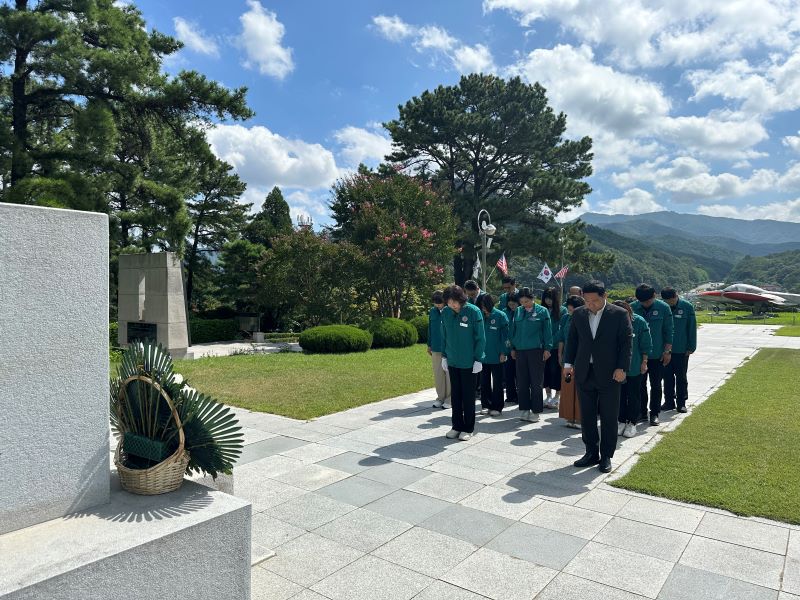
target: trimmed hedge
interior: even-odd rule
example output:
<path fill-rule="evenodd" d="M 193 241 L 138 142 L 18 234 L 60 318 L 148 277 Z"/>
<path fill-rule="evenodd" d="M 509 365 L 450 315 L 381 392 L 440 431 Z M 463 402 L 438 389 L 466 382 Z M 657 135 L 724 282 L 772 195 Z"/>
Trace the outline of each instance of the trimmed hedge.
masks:
<path fill-rule="evenodd" d="M 370 349 L 373 341 L 372 334 L 356 327 L 345 325 L 327 325 L 309 328 L 301 333 L 299 337 L 300 346 L 304 351 L 312 353 L 336 353 L 365 352 Z"/>
<path fill-rule="evenodd" d="M 109 340 L 111 348 L 119 348 L 118 333 L 118 322 L 109 322 Z"/>
<path fill-rule="evenodd" d="M 225 341 L 230 341 L 239 339 L 239 325 L 237 319 L 200 319 L 194 318 L 189 321 L 192 344 L 198 344 Z"/>
<path fill-rule="evenodd" d="M 388 347 L 403 347 L 410 346 L 416 343 L 418 339 L 417 329 L 411 323 L 395 318 L 381 318 L 373 321 L 366 327 L 373 334 L 373 347 L 377 348 Z"/>
<path fill-rule="evenodd" d="M 429 319 L 428 315 L 423 315 L 412 318 L 409 322 L 417 329 L 418 335 L 418 342 L 428 344 L 428 337 Z"/>

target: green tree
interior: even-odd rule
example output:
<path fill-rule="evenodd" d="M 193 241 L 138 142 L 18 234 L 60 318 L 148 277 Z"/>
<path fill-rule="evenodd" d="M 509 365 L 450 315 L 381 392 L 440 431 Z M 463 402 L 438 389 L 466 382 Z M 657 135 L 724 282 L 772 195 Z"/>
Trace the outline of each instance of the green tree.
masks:
<path fill-rule="evenodd" d="M 260 244 L 256 244 L 244 239 L 238 239 L 225 244 L 220 255 L 219 265 L 220 269 L 220 290 L 221 298 L 229 305 L 241 311 L 263 312 L 265 304 L 257 277 L 257 272 L 264 259 L 266 248 Z"/>
<path fill-rule="evenodd" d="M 591 139 L 564 140 L 567 121 L 565 113 L 555 114 L 548 104 L 545 89 L 537 83 L 530 85 L 515 77 L 506 81 L 493 75 L 472 74 L 461 78 L 456 86 L 442 86 L 415 97 L 399 108 L 399 117 L 385 124 L 393 140 L 395 151 L 388 158 L 428 178 L 451 196 L 459 226 L 456 246 L 461 249 L 453 261 L 455 280 L 461 284 L 471 273 L 479 240 L 476 222 L 478 210 L 486 208 L 501 227 L 495 241 L 507 254 L 538 255 L 547 249 L 548 234 L 557 228 L 553 217 L 579 204 L 592 188 L 583 180 L 591 174 Z"/>
<path fill-rule="evenodd" d="M 266 197 L 260 210 L 246 226 L 243 236 L 251 242 L 261 244 L 269 248 L 273 238 L 291 233 L 293 230 L 289 207 L 279 187 L 275 186 Z"/>
<path fill-rule="evenodd" d="M 400 317 L 413 298 L 414 290 L 427 290 L 442 278 L 445 263 L 452 254 L 456 226 L 452 214 L 452 206 L 437 193 L 430 184 L 386 168 L 374 173 L 362 168 L 357 174 L 337 182 L 333 189 L 333 199 L 330 205 L 334 224 L 331 230 L 334 239 L 350 242 L 359 248 L 363 255 L 362 267 L 369 294 L 374 298 L 379 316 Z"/>
<path fill-rule="evenodd" d="M 246 189 L 246 184 L 232 170 L 232 166 L 218 159 L 208 150 L 199 169 L 197 194 L 187 202 L 188 213 L 192 223 L 191 236 L 189 241 L 185 259 L 187 267 L 187 303 L 191 306 L 192 302 L 195 276 L 199 268 L 202 257 L 221 251 L 225 243 L 238 237 L 246 222 L 246 218 L 251 205 L 239 203 L 239 199 Z M 208 268 L 200 272 L 208 273 Z"/>

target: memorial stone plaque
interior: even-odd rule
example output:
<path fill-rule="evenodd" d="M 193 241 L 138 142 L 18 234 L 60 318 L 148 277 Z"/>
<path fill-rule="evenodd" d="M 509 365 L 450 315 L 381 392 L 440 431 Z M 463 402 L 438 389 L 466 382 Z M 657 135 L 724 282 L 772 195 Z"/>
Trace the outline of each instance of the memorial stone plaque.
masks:
<path fill-rule="evenodd" d="M 135 322 L 128 322 L 127 327 L 127 339 L 129 343 L 136 341 L 146 341 L 148 340 L 157 341 L 157 323 Z"/>

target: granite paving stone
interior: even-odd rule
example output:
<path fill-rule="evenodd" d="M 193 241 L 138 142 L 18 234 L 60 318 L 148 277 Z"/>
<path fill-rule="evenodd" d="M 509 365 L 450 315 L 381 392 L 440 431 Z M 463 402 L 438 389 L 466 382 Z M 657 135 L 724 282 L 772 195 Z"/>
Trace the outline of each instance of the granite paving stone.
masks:
<path fill-rule="evenodd" d="M 309 531 L 317 528 L 357 508 L 352 505 L 339 502 L 331 498 L 312 492 L 303 495 L 267 510 L 264 514 Z"/>
<path fill-rule="evenodd" d="M 393 486 L 356 476 L 351 477 L 324 487 L 320 489 L 316 492 L 344 503 L 356 506 L 362 506 L 380 498 L 396 490 Z"/>
<path fill-rule="evenodd" d="M 521 519 L 524 522 L 589 540 L 593 538 L 608 522 L 612 518 L 608 515 L 576 507 L 569 505 L 546 501 L 542 503 Z"/>
<path fill-rule="evenodd" d="M 376 466 L 387 464 L 389 461 L 373 456 L 348 451 L 344 451 L 343 453 L 321 461 L 317 464 L 352 474 L 357 474 Z"/>
<path fill-rule="evenodd" d="M 574 558 L 585 544 L 586 540 L 559 532 L 534 526 L 524 523 L 516 522 L 489 542 L 486 547 L 512 556 L 521 559 L 554 569 L 561 570 Z"/>
<path fill-rule="evenodd" d="M 672 562 L 677 562 L 692 537 L 688 534 L 618 517 L 612 519 L 594 538 L 595 542 L 601 543 Z"/>
<path fill-rule="evenodd" d="M 243 465 L 256 460 L 277 454 L 290 449 L 305 445 L 307 442 L 293 438 L 277 435 L 268 439 L 250 444 L 244 447 L 236 465 Z"/>
<path fill-rule="evenodd" d="M 723 515 L 709 512 L 705 514 L 695 534 L 701 536 L 783 555 L 786 554 L 789 537 L 789 529 L 742 518 Z"/>
<path fill-rule="evenodd" d="M 250 479 L 235 479 L 235 495 L 252 503 L 252 513 L 258 513 L 305 494 L 306 490 L 266 478 L 254 478 Z"/>
<path fill-rule="evenodd" d="M 643 600 L 643 596 L 578 577 L 563 572 L 558 574 L 536 598 L 536 600 Z"/>
<path fill-rule="evenodd" d="M 482 484 L 438 473 L 433 473 L 409 485 L 405 486 L 407 490 L 437 498 L 450 502 L 457 502 L 482 488 Z"/>
<path fill-rule="evenodd" d="M 288 600 L 304 590 L 302 587 L 260 567 L 256 566 L 251 569 L 251 600 Z"/>
<path fill-rule="evenodd" d="M 303 463 L 317 463 L 321 461 L 346 452 L 345 450 L 315 443 L 309 443 L 309 444 L 281 452 L 281 455 L 301 461 Z"/>
<path fill-rule="evenodd" d="M 680 560 L 681 564 L 726 576 L 776 590 L 780 589 L 781 576 L 784 566 L 784 557 L 763 551 L 700 537 L 695 536 L 690 541 Z"/>
<path fill-rule="evenodd" d="M 470 543 L 419 527 L 414 527 L 375 550 L 373 555 L 429 576 L 435 578 L 448 571 L 457 565 L 479 548 Z"/>
<path fill-rule="evenodd" d="M 305 533 L 305 530 L 262 513 L 259 513 L 252 516 L 252 529 L 251 538 L 252 542 L 273 550 L 278 546 Z"/>
<path fill-rule="evenodd" d="M 648 598 L 655 599 L 673 568 L 674 563 L 594 542 L 589 542 L 563 570 L 567 573 L 644 596 Z"/>
<path fill-rule="evenodd" d="M 582 499 L 575 504 L 575 506 L 586 509 L 611 515 L 615 515 L 625 506 L 632 496 L 620 493 L 596 488 L 587 493 Z"/>
<path fill-rule="evenodd" d="M 287 472 L 276 476 L 275 479 L 284 483 L 310 491 L 313 491 L 344 479 L 351 477 L 351 474 L 315 464 L 306 464 Z"/>
<path fill-rule="evenodd" d="M 411 484 L 430 475 L 429 471 L 419 468 L 395 462 L 390 462 L 386 464 L 377 466 L 361 473 L 359 476 L 391 485 L 397 488 L 401 488 Z"/>
<path fill-rule="evenodd" d="M 309 589 L 305 589 L 298 594 L 292 597 L 291 600 L 330 600 L 325 597 Z"/>
<path fill-rule="evenodd" d="M 618 516 L 639 521 L 688 533 L 694 533 L 705 513 L 703 511 L 666 502 L 662 502 L 633 496 L 628 503 L 619 511 Z"/>
<path fill-rule="evenodd" d="M 452 505 L 419 523 L 422 527 L 478 545 L 484 545 L 514 523 L 512 520 L 485 512 L 459 505 Z"/>
<path fill-rule="evenodd" d="M 681 565 L 676 565 L 663 587 L 657 600 L 777 600 L 778 592 L 774 590 L 709 572 Z"/>
<path fill-rule="evenodd" d="M 307 533 L 276 548 L 276 556 L 262 564 L 262 567 L 304 587 L 308 587 L 314 584 L 363 556 L 363 552 L 313 533 Z"/>
<path fill-rule="evenodd" d="M 533 497 L 518 491 L 506 490 L 488 486 L 459 501 L 461 505 L 515 520 L 519 520 L 544 501 L 539 498 Z"/>
<path fill-rule="evenodd" d="M 390 562 L 371 556 L 365 556 L 314 585 L 311 589 L 332 600 L 409 600 L 434 581 L 430 578 Z"/>
<path fill-rule="evenodd" d="M 437 580 L 413 598 L 416 600 L 485 600 L 485 596 L 479 595 L 459 587 L 450 584 L 440 580 Z"/>
<path fill-rule="evenodd" d="M 486 485 L 494 483 L 503 477 L 502 475 L 495 473 L 470 468 L 470 467 L 442 460 L 440 460 L 425 467 L 430 471 L 435 472 Z"/>
<path fill-rule="evenodd" d="M 522 560 L 512 558 L 504 554 L 485 548 L 481 548 L 441 578 L 449 583 L 495 600 L 529 600 L 537 595 L 556 575 L 557 571 Z"/>
<path fill-rule="evenodd" d="M 453 505 L 445 501 L 401 489 L 367 504 L 362 508 L 405 522 L 415 525 Z"/>
<path fill-rule="evenodd" d="M 412 525 L 365 509 L 357 509 L 322 526 L 314 531 L 317 534 L 349 546 L 366 553 L 370 552 L 409 529 Z"/>

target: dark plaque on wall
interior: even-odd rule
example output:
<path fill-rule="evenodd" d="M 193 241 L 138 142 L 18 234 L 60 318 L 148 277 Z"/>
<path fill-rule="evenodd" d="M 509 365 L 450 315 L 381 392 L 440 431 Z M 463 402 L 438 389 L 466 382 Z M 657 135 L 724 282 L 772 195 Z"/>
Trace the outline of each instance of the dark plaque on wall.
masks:
<path fill-rule="evenodd" d="M 139 322 L 128 322 L 127 327 L 127 341 L 129 344 L 137 341 L 144 341 L 148 340 L 157 341 L 157 324 L 153 323 Z"/>

